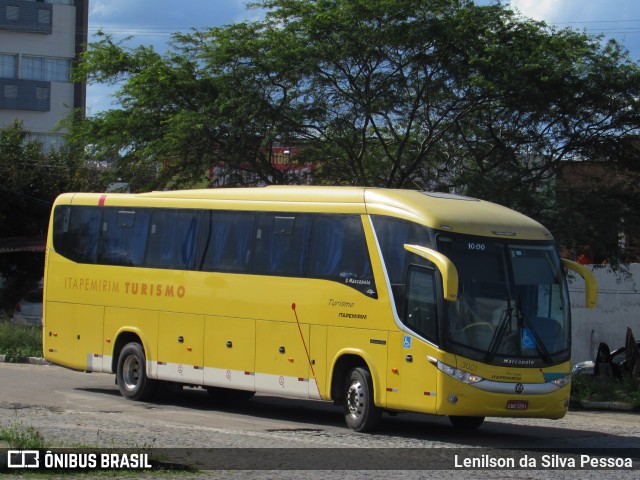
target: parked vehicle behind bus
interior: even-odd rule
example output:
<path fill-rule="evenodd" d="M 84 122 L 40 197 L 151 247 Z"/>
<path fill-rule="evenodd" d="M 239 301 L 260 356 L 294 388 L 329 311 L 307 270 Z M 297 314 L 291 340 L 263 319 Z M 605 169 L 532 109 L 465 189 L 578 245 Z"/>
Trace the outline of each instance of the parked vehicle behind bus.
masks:
<path fill-rule="evenodd" d="M 132 400 L 150 400 L 160 383 L 200 386 L 224 398 L 247 398 L 256 392 L 333 401 L 343 406 L 346 423 L 356 432 L 375 429 L 383 411 L 409 411 L 449 416 L 455 427 L 477 428 L 486 416 L 562 418 L 567 411 L 570 388 L 570 307 L 563 266 L 585 277 L 587 306 L 596 305 L 596 283 L 588 268 L 559 258 L 552 236 L 541 224 L 504 207 L 468 197 L 413 191 L 347 187 L 270 187 L 247 189 L 221 189 L 123 194 L 61 194 L 52 211 L 47 249 L 43 336 L 44 355 L 49 361 L 78 370 L 115 373 L 121 394 Z"/>

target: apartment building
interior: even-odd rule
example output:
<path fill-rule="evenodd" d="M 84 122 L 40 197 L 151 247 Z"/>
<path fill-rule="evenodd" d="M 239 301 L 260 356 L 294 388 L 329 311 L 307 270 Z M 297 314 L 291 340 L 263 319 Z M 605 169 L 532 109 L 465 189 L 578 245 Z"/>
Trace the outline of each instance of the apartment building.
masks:
<path fill-rule="evenodd" d="M 71 68 L 87 43 L 88 19 L 88 0 L 0 0 L 0 128 L 11 126 L 16 119 L 22 122 L 25 128 L 31 132 L 32 138 L 42 141 L 45 148 L 64 144 L 65 130 L 56 131 L 59 121 L 69 115 L 75 107 L 84 109 L 86 105 L 86 84 L 73 84 L 70 79 Z"/>

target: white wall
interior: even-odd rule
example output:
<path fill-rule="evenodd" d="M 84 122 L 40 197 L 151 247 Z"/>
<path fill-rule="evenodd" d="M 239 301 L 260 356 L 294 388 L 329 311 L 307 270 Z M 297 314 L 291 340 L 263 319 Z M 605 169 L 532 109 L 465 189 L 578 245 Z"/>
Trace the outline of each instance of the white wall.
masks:
<path fill-rule="evenodd" d="M 53 5 L 52 20 L 52 34 L 16 32 L 8 30 L 0 30 L 0 51 L 7 53 L 19 53 L 23 55 L 31 55 L 64 58 L 75 58 L 75 17 L 76 10 L 75 6 Z"/>
<path fill-rule="evenodd" d="M 75 55 L 75 36 L 76 6 L 71 6 L 54 4 L 52 15 L 52 34 L 46 34 L 18 32 L 6 30 L 0 30 L 0 52 L 14 54 L 73 59 Z M 33 133 L 50 133 L 55 129 L 59 121 L 69 115 L 73 109 L 74 99 L 74 87 L 73 83 L 51 82 L 50 101 L 50 110 L 46 112 L 23 110 L 16 110 L 0 109 L 0 128 L 11 126 L 16 118 L 22 121 L 25 128 Z M 18 76 L 21 69 L 18 65 Z M 66 133 L 65 129 L 58 133 Z"/>
<path fill-rule="evenodd" d="M 19 110 L 19 118 L 23 123 L 25 128 L 35 133 L 47 133 L 57 129 L 58 122 L 70 114 L 73 110 L 74 94 L 74 85 L 71 83 L 55 82 L 51 82 L 50 99 L 50 110 L 46 112 Z M 17 115 L 15 110 L 7 110 L 3 112 L 0 109 L 0 119 L 4 120 L 0 124 L 10 126 Z M 61 129 L 60 133 L 67 133 L 67 129 Z"/>
<path fill-rule="evenodd" d="M 636 340 L 640 340 L 640 264 L 631 264 L 628 268 L 628 273 L 614 272 L 608 267 L 591 267 L 598 282 L 598 306 L 590 310 L 584 306 L 584 283 L 581 278 L 576 276 L 569 280 L 569 289 L 571 298 L 572 314 L 572 361 L 575 363 L 586 360 L 594 360 L 600 342 L 607 343 L 611 350 L 624 345 L 627 327 L 632 328 Z"/>

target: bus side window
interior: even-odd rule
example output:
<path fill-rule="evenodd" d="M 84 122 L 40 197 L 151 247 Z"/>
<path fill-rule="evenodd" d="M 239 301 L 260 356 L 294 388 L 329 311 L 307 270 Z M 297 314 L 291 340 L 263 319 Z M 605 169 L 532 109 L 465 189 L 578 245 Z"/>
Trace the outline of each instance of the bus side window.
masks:
<path fill-rule="evenodd" d="M 101 209 L 97 207 L 83 206 L 58 206 L 55 211 L 54 218 L 54 249 L 60 254 L 71 260 L 81 263 L 97 263 L 98 242 L 101 222 Z"/>
<path fill-rule="evenodd" d="M 408 268 L 406 285 L 407 284 L 406 302 L 404 322 L 409 328 L 418 333 L 425 338 L 438 344 L 437 303 L 435 289 L 435 278 L 434 269 L 413 265 Z"/>
<path fill-rule="evenodd" d="M 405 276 L 410 264 L 431 266 L 427 260 L 407 251 L 404 247 L 405 243 L 426 246 L 432 245 L 428 231 L 421 226 L 408 221 L 373 214 L 372 218 L 376 235 L 379 243 L 385 266 L 392 290 L 396 310 L 400 318 L 404 318 L 405 298 L 406 287 Z"/>
<path fill-rule="evenodd" d="M 248 272 L 251 258 L 252 237 L 254 232 L 255 214 L 247 212 L 212 212 L 209 243 L 206 247 L 206 251 L 202 267 L 206 271 L 218 271 L 243 273 Z"/>
<path fill-rule="evenodd" d="M 256 230 L 252 272 L 258 274 L 292 276 L 305 276 L 311 230 L 311 217 L 307 215 L 291 214 L 265 214 L 260 216 Z"/>
<path fill-rule="evenodd" d="M 118 207 L 105 209 L 102 224 L 102 235 L 98 259 L 99 264 L 138 266 L 144 265 L 149 221 L 150 216 L 148 210 L 142 209 L 126 209 Z"/>
<path fill-rule="evenodd" d="M 347 284 L 373 297 L 376 295 L 370 259 L 360 217 L 356 215 L 320 215 L 315 219 L 311 243 L 309 276 L 316 278 L 325 278 Z"/>
<path fill-rule="evenodd" d="M 191 210 L 162 210 L 153 210 L 151 217 L 151 225 L 149 231 L 149 242 L 147 252 L 146 265 L 152 267 L 178 269 L 192 269 L 195 263 L 196 251 L 196 246 L 201 224 L 199 211 Z"/>

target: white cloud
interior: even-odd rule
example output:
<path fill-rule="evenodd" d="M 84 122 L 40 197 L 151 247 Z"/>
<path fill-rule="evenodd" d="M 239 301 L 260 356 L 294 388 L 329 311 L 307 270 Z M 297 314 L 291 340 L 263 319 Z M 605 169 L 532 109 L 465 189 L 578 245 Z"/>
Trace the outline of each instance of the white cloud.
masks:
<path fill-rule="evenodd" d="M 510 4 L 512 8 L 518 11 L 527 17 L 537 20 L 548 20 L 556 15 L 559 9 L 561 9 L 563 2 L 566 6 L 567 1 L 557 0 L 511 0 Z"/>
<path fill-rule="evenodd" d="M 575 22 L 585 22 L 589 23 L 605 21 L 618 22 L 637 20 L 640 7 L 638 0 L 512 0 L 507 0 L 511 7 L 517 10 L 525 16 L 538 20 L 542 20 L 552 23 L 560 23 L 565 24 Z"/>
<path fill-rule="evenodd" d="M 122 19 L 127 16 L 127 12 L 131 10 L 130 6 L 131 4 L 130 0 L 91 0 L 89 3 L 89 16 L 91 21 L 103 22 L 115 19 Z"/>

